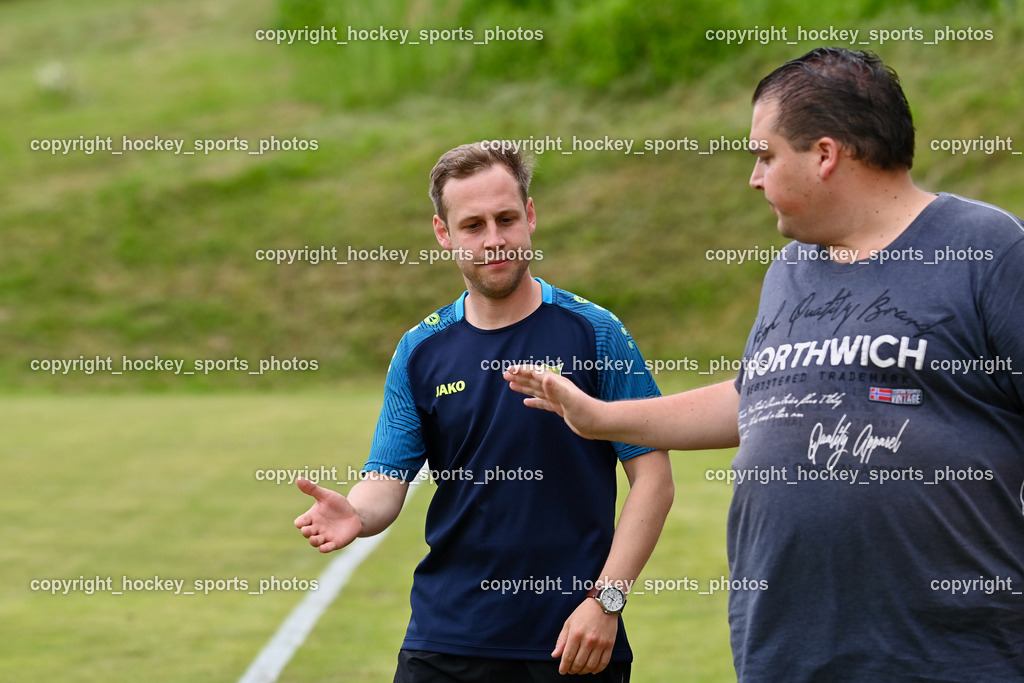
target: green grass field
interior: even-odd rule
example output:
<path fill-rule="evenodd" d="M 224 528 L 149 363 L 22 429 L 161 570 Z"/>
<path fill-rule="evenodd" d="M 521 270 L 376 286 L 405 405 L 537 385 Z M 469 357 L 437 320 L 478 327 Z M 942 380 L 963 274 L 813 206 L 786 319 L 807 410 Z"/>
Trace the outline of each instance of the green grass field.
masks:
<path fill-rule="evenodd" d="M 283 589 L 252 595 L 263 581 L 315 580 L 329 559 L 309 547 L 290 522 L 310 505 L 306 497 L 291 486 L 256 480 L 257 470 L 336 467 L 340 477 L 363 463 L 379 405 L 378 389 L 351 387 L 336 392 L 269 396 L 151 396 L 25 397 L 0 399 L 5 435 L 0 447 L 0 479 L 6 486 L 0 505 L 0 624 L 0 681 L 236 681 L 303 594 Z M 390 679 L 408 617 L 408 595 L 413 567 L 424 554 L 423 517 L 431 489 L 428 483 L 412 497 L 390 534 L 358 571 L 284 671 L 281 681 L 379 681 Z M 632 597 L 625 619 L 636 656 L 635 681 L 693 680 L 722 681 L 732 676 L 724 593 L 709 596 L 690 591 L 647 592 Z M 676 500 L 660 544 L 640 580 L 696 579 L 705 591 L 709 580 L 726 574 L 724 527 L 730 487 L 704 479 L 706 469 L 728 467 L 729 453 L 675 454 Z M 32 581 L 98 579 L 90 596 L 82 583 L 65 594 L 34 590 Z M 151 589 L 124 590 L 125 577 L 133 583 L 149 579 L 183 580 L 187 595 Z"/>

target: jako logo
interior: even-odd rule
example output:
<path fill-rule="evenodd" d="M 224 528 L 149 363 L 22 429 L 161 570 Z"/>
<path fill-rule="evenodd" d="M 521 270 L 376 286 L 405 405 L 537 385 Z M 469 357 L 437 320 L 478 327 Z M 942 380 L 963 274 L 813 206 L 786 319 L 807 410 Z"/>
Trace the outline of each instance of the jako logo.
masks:
<path fill-rule="evenodd" d="M 459 379 L 459 381 L 446 384 L 437 385 L 435 396 L 438 397 L 454 393 L 459 392 L 465 389 L 465 381 Z"/>

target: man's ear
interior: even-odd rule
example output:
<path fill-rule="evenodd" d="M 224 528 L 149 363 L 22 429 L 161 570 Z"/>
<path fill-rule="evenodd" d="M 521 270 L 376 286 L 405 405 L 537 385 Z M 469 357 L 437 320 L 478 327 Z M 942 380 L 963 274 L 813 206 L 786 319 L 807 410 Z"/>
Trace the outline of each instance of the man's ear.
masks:
<path fill-rule="evenodd" d="M 536 228 L 536 218 L 534 205 L 532 197 L 528 197 L 526 205 L 526 216 L 529 229 L 529 234 L 532 235 Z"/>
<path fill-rule="evenodd" d="M 435 237 L 440 245 L 447 250 L 452 250 L 453 248 L 449 231 L 445 223 L 438 215 L 433 215 L 433 229 Z"/>
<path fill-rule="evenodd" d="M 826 136 L 821 138 L 815 143 L 814 150 L 817 154 L 819 174 L 822 180 L 826 179 L 836 170 L 843 152 L 843 148 L 835 139 Z"/>

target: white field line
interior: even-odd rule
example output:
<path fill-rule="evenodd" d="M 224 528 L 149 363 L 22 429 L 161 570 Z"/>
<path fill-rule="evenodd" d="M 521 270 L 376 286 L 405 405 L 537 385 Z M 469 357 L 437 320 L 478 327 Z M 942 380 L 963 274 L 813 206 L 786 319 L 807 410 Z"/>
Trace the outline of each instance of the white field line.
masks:
<path fill-rule="evenodd" d="M 274 683 L 284 668 L 309 634 L 324 611 L 334 601 L 353 573 L 358 567 L 384 539 L 390 531 L 390 527 L 379 534 L 370 537 L 358 538 L 340 552 L 319 577 L 317 590 L 307 592 L 302 601 L 297 605 L 250 665 L 237 683 Z M 423 470 L 411 484 L 406 500 L 413 495 L 420 482 L 424 480 Z"/>

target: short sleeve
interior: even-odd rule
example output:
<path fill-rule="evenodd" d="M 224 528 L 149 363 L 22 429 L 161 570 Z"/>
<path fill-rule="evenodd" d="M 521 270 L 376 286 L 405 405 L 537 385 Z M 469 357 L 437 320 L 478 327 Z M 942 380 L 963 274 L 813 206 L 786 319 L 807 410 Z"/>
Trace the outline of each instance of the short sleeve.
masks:
<path fill-rule="evenodd" d="M 598 383 L 598 397 L 605 401 L 612 401 L 651 398 L 661 395 L 646 362 L 629 332 L 617 317 L 609 311 L 597 307 L 599 314 L 595 326 L 597 359 L 601 362 Z M 656 449 L 617 442 L 612 443 L 620 460 L 625 460 Z"/>
<path fill-rule="evenodd" d="M 998 367 L 1005 368 L 1005 381 L 1001 383 L 1010 395 L 1011 404 L 1016 412 L 1024 414 L 1024 325 L 1024 238 L 1007 250 L 995 265 L 991 275 L 981 288 L 981 308 L 991 353 L 999 363 Z"/>
<path fill-rule="evenodd" d="M 414 401 L 407 370 L 408 361 L 412 346 L 411 335 L 415 328 L 403 337 L 398 346 L 389 366 L 385 383 L 384 400 L 375 431 L 368 459 L 363 468 L 363 472 L 374 472 L 411 482 L 415 478 L 426 459 L 426 452 L 420 418 Z"/>

